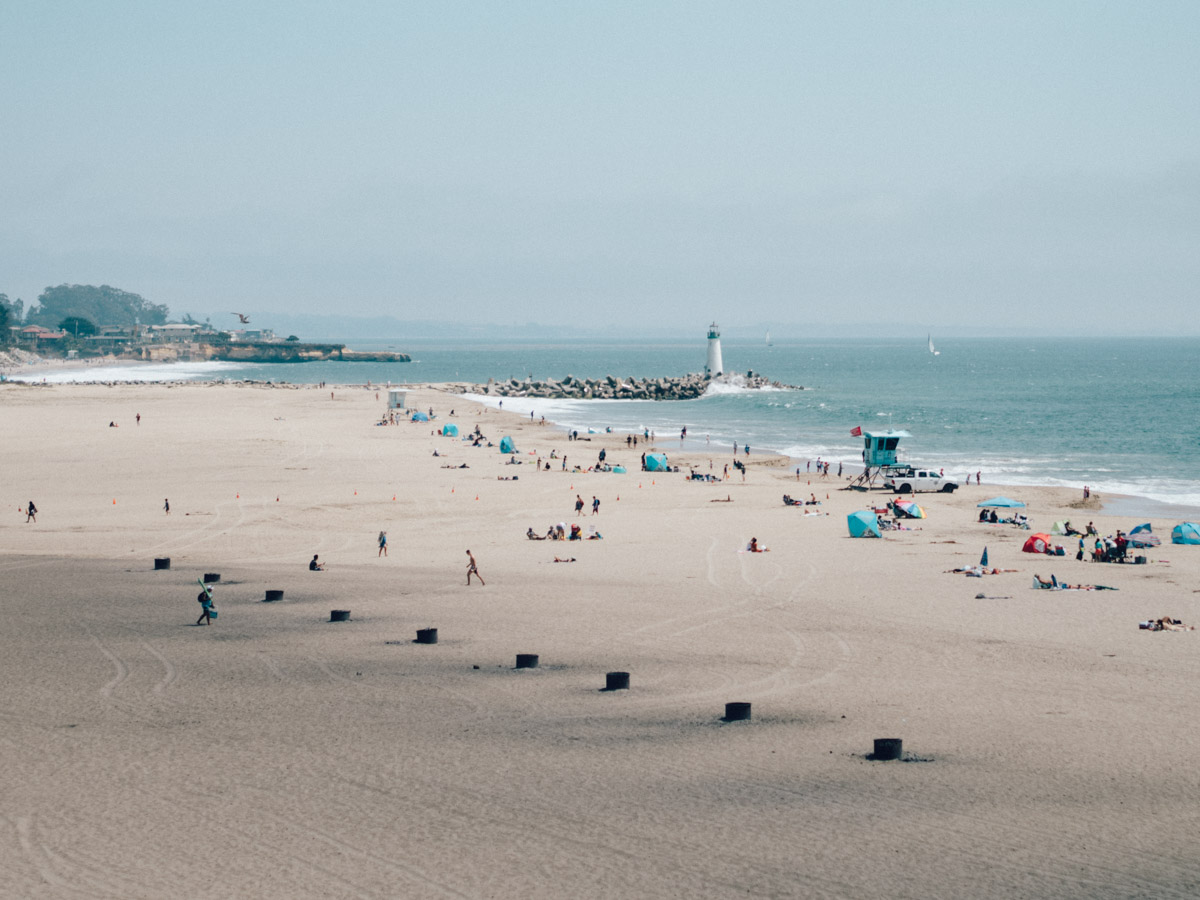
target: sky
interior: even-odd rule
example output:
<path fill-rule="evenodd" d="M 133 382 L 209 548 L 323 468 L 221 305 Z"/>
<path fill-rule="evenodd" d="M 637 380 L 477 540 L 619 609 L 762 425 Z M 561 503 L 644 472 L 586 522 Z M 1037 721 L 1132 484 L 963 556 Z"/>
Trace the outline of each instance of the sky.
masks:
<path fill-rule="evenodd" d="M 6 0 L 0 11 L 0 290 L 30 306 L 49 284 L 108 284 L 216 323 L 240 310 L 268 327 L 273 316 L 379 317 L 447 322 L 679 327 L 690 334 L 714 319 L 729 329 L 768 323 L 775 332 L 867 327 L 905 333 L 1200 334 L 1195 302 L 1200 270 L 1200 3 L 1190 2 L 648 2 L 224 2 L 71 2 Z"/>

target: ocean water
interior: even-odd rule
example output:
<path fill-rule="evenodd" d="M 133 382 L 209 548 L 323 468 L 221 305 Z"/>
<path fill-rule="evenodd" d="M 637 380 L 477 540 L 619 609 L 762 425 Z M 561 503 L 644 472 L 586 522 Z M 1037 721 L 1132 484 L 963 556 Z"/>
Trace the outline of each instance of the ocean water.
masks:
<path fill-rule="evenodd" d="M 905 461 L 941 468 L 958 479 L 981 470 L 985 485 L 1028 484 L 1082 487 L 1200 509 L 1200 393 L 1190 379 L 1200 355 L 1200 339 L 968 339 L 939 342 L 940 355 L 931 354 L 923 340 L 824 340 L 765 343 L 723 342 L 724 362 L 730 371 L 759 373 L 804 391 L 719 390 L 691 402 L 505 400 L 504 407 L 578 429 L 653 430 L 668 451 L 687 425 L 689 448 L 728 456 L 735 441 L 754 450 L 782 452 L 801 462 L 818 457 L 851 465 L 859 463 L 862 443 L 849 430 L 905 429 L 913 434 L 900 445 Z M 248 379 L 304 383 L 411 383 L 519 378 L 683 375 L 703 369 L 706 348 L 702 334 L 698 340 L 672 343 L 535 343 L 498 346 L 476 343 L 382 341 L 354 349 L 398 349 L 414 357 L 408 364 L 341 363 L 269 364 L 204 363 L 77 370 L 44 375 L 47 381 Z"/>

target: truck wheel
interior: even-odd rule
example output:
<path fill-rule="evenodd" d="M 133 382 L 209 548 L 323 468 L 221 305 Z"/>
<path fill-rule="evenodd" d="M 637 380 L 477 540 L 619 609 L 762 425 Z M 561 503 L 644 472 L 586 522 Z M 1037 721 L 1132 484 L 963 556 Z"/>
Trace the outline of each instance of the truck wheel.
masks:
<path fill-rule="evenodd" d="M 902 483 L 897 489 L 897 494 L 907 494 L 912 492 L 911 484 L 906 483 Z"/>
<path fill-rule="evenodd" d="M 942 487 L 941 491 L 944 493 L 953 493 L 957 485 L 951 484 L 947 484 Z"/>

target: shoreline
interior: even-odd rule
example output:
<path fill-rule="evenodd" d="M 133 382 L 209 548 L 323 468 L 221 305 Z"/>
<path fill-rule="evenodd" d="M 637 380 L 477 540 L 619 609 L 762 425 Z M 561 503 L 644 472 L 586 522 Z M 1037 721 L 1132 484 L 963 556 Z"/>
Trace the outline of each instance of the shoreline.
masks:
<path fill-rule="evenodd" d="M 318 385 L 283 381 L 210 379 L 103 381 L 98 380 L 60 382 L 20 381 L 9 378 L 8 384 L 27 387 L 67 389 L 92 385 L 110 388 L 152 388 L 156 386 L 208 388 L 226 386 L 305 391 L 320 389 Z M 1105 514 L 1136 518 L 1176 518 L 1182 521 L 1200 521 L 1200 505 L 1179 504 L 1137 494 L 1111 492 L 1094 489 L 1092 495 L 1102 497 Z M 373 391 L 399 388 L 408 391 L 428 391 L 443 395 L 455 396 L 512 417 L 512 422 L 526 422 L 524 415 L 502 409 L 499 404 L 506 400 L 519 403 L 526 398 L 510 398 L 468 393 L 477 383 L 461 382 L 403 382 L 376 384 L 367 382 L 329 383 L 323 389 Z M 731 448 L 709 449 L 701 446 L 698 438 L 690 436 L 680 448 L 677 438 L 663 438 L 660 452 L 681 454 L 698 461 L 696 467 L 708 459 L 728 454 Z M 987 486 L 993 495 L 1029 490 L 1053 490 L 1065 497 L 1081 490 L 1057 484 L 1043 484 L 1024 482 L 989 482 Z M 78 361 L 64 371 L 95 370 L 131 365 L 154 366 L 153 362 L 115 360 L 108 358 L 101 361 Z M 758 449 L 754 456 L 775 458 L 788 466 L 816 459 L 792 456 L 773 449 Z M 548 419 L 545 424 L 565 435 L 572 429 L 570 425 Z M 853 475 L 862 471 L 861 463 L 844 463 L 845 472 Z M 27 370 L 40 370 L 48 361 L 43 360 L 28 365 Z M 602 433 L 595 431 L 579 440 L 588 440 L 601 437 Z M 612 434 L 636 433 L 634 429 L 614 429 Z M 886 495 L 890 492 L 875 489 L 868 496 Z M 588 403 L 585 399 L 572 403 Z"/>

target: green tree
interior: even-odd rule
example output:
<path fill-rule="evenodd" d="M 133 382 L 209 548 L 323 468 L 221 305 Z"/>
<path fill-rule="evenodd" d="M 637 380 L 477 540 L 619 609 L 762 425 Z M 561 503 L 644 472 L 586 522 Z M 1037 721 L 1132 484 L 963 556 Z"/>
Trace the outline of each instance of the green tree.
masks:
<path fill-rule="evenodd" d="M 27 318 L 30 323 L 48 326 L 72 316 L 103 325 L 136 325 L 165 324 L 169 308 L 165 305 L 150 303 L 139 295 L 108 286 L 64 285 L 46 288 L 38 298 L 38 304 L 30 308 Z"/>
<path fill-rule="evenodd" d="M 10 342 L 9 306 L 5 295 L 0 294 L 0 346 L 7 346 Z"/>
<path fill-rule="evenodd" d="M 60 330 L 65 331 L 75 336 L 82 336 L 93 335 L 97 333 L 97 328 L 95 324 L 88 319 L 76 316 L 69 316 L 61 321 L 57 326 Z"/>

